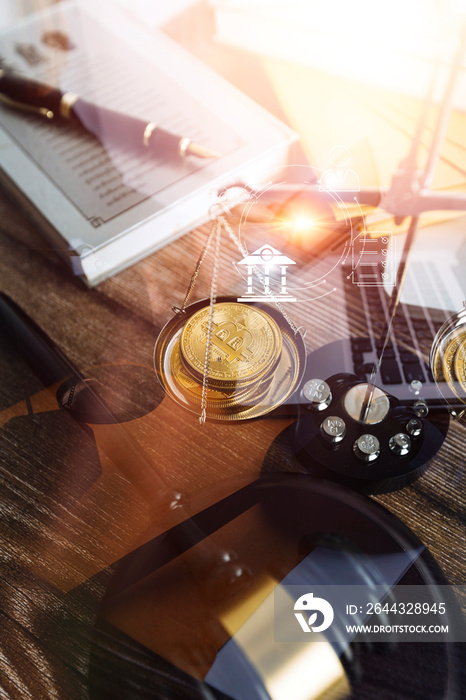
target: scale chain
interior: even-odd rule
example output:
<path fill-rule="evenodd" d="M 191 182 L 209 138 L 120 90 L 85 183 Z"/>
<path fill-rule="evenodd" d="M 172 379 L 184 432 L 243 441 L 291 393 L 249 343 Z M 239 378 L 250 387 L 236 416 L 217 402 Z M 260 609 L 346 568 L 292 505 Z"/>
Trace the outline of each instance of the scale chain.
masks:
<path fill-rule="evenodd" d="M 215 238 L 210 296 L 210 305 L 207 329 L 206 348 L 204 359 L 201 401 L 201 413 L 199 417 L 200 424 L 204 426 L 206 419 L 208 380 L 208 374 L 212 344 L 213 318 L 217 294 L 217 283 L 220 252 L 220 245 L 222 226 L 244 258 L 248 253 L 247 248 L 240 240 L 224 216 L 219 214 L 214 221 L 204 248 L 197 262 L 181 307 L 174 307 L 174 311 L 178 313 L 184 313 L 190 297 L 194 288 L 202 266 L 212 243 L 212 239 Z M 273 302 L 295 334 L 301 331 L 288 315 L 280 302 Z M 257 266 L 252 266 L 260 281 L 264 284 L 264 277 Z M 269 291 L 268 295 L 273 296 L 273 292 Z"/>
<path fill-rule="evenodd" d="M 207 329 L 206 346 L 204 361 L 201 401 L 201 414 L 199 418 L 199 422 L 201 426 L 205 424 L 206 419 L 207 393 L 208 388 L 207 379 L 211 353 L 212 343 L 212 334 L 214 307 L 217 295 L 217 283 L 219 256 L 220 247 L 221 229 L 220 220 L 217 219 L 209 237 L 210 240 L 215 229 L 215 244 L 210 295 L 210 305 L 208 323 Z"/>

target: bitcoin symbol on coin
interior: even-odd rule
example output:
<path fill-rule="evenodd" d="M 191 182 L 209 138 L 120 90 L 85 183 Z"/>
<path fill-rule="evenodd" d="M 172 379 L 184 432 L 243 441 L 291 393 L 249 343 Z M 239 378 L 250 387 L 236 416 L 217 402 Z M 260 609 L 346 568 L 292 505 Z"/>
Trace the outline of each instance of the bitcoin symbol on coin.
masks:
<path fill-rule="evenodd" d="M 235 324 L 231 322 L 226 322 L 218 324 L 212 336 L 212 342 L 221 351 L 226 354 L 226 360 L 231 363 L 237 360 L 243 360 L 247 361 L 253 354 L 249 347 L 252 341 L 252 335 L 248 330 L 244 329 L 238 330 Z"/>
<path fill-rule="evenodd" d="M 210 387 L 232 388 L 239 384 L 246 385 L 261 379 L 265 373 L 270 371 L 280 358 L 282 343 L 280 329 L 272 317 L 259 309 L 239 303 L 228 302 L 215 304 L 212 322 L 211 353 L 207 373 L 207 380 Z M 186 371 L 201 381 L 203 376 L 208 332 L 209 308 L 205 308 L 192 316 L 184 327 L 180 339 L 180 355 Z"/>

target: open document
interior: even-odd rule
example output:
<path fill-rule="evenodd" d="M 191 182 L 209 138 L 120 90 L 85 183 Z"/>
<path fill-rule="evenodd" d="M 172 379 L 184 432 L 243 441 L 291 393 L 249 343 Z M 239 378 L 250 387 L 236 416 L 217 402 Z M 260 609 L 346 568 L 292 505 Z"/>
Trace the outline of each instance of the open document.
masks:
<path fill-rule="evenodd" d="M 103 123 L 99 140 L 85 129 L 0 103 L 0 136 L 4 185 L 20 198 L 38 220 L 45 235 L 89 285 L 95 284 L 206 220 L 219 187 L 227 181 L 257 182 L 285 160 L 289 144 L 297 138 L 294 133 L 227 83 L 166 36 L 155 30 L 148 33 L 130 22 L 127 16 L 106 3 L 67 2 L 30 18 L 0 37 L 1 68 L 79 95 L 93 103 L 148 122 L 154 122 L 170 132 L 184 136 L 221 155 L 219 159 L 172 158 L 136 151 L 124 143 L 106 142 Z"/>

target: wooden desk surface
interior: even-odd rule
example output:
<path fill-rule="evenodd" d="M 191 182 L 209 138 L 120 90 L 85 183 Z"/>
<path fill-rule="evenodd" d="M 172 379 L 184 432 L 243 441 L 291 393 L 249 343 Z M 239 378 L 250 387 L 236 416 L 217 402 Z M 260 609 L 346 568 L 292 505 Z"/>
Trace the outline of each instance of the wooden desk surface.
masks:
<path fill-rule="evenodd" d="M 5 698 L 87 698 L 88 656 L 84 641 L 109 575 L 82 583 L 148 537 L 144 530 L 152 522 L 150 505 L 141 488 L 130 485 L 122 471 L 112 471 L 100 443 L 51 405 L 42 385 L 0 335 L 0 416 L 26 398 L 41 394 L 45 412 L 28 416 L 27 408 L 3 425 L 0 435 L 2 533 L 0 537 L 1 574 L 0 695 Z M 152 354 L 157 333 L 172 315 L 172 306 L 180 304 L 208 231 L 208 225 L 195 231 L 90 291 L 69 273 L 15 204 L 0 193 L 0 287 L 24 308 L 81 371 L 105 365 L 137 365 L 146 388 L 140 399 L 150 401 L 153 386 Z M 157 464 L 157 470 L 167 487 L 192 497 L 193 511 L 234 489 L 234 485 L 216 486 L 224 480 L 237 477 L 244 483 L 257 477 L 268 446 L 289 421 L 265 419 L 250 424 L 200 428 L 196 417 L 168 404 L 165 398 L 155 419 L 141 419 L 132 437 L 143 444 Z M 465 583 L 466 490 L 464 484 L 465 426 L 452 423 L 446 441 L 423 477 L 413 485 L 375 498 L 412 530 L 431 551 L 449 583 Z M 297 311 L 297 320 L 308 328 L 306 339 L 308 351 L 339 337 L 343 312 L 340 292 L 328 299 L 309 302 Z M 185 22 L 169 28 L 203 58 L 232 77 L 232 56 L 244 66 L 251 58 L 233 54 L 204 41 L 210 30 L 204 20 L 188 35 Z M 236 250 L 226 244 L 221 253 L 222 293 L 238 295 L 238 281 L 231 272 Z M 265 105 L 280 114 L 281 108 L 270 87 L 263 87 Z M 109 480 L 90 499 L 89 490 L 101 471 Z M 196 293 L 197 299 L 208 296 L 209 278 L 203 275 Z M 374 688 L 360 691 L 359 697 L 409 697 L 400 690 L 398 695 L 372 695 Z M 156 522 L 155 534 L 175 520 Z M 420 678 L 418 699 L 427 697 Z M 261 240 L 262 232 L 251 231 L 251 238 Z M 112 444 L 113 437 L 99 436 Z M 84 530 L 78 523 L 88 519 Z M 88 544 L 94 537 L 102 542 Z M 254 64 L 259 76 L 261 66 Z"/>

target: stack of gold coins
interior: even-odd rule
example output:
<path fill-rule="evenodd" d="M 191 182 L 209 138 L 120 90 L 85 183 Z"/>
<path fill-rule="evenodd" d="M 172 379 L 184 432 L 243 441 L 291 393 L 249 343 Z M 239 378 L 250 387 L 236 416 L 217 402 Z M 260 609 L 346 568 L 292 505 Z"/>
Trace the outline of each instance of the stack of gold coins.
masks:
<path fill-rule="evenodd" d="M 450 403 L 466 403 L 466 307 L 446 321 L 437 334 L 432 347 L 430 362 L 433 375 L 438 387 L 441 392 Z"/>
<path fill-rule="evenodd" d="M 231 301 L 219 303 L 214 306 L 212 316 L 210 306 L 206 306 L 192 315 L 185 324 L 171 354 L 170 367 L 172 378 L 189 405 L 201 407 L 204 398 L 206 407 L 218 415 L 241 412 L 257 405 L 269 390 L 282 352 L 282 336 L 277 322 L 267 313 L 255 307 Z"/>

